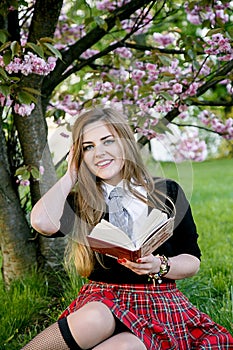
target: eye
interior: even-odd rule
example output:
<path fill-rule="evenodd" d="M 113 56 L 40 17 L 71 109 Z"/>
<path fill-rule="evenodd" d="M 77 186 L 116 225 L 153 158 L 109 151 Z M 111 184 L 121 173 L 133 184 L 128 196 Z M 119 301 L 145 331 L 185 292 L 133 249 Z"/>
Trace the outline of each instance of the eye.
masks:
<path fill-rule="evenodd" d="M 88 146 L 84 146 L 83 149 L 84 153 L 86 151 L 89 151 L 95 147 L 92 145 L 86 145 Z"/>
<path fill-rule="evenodd" d="M 104 145 L 110 145 L 114 143 L 115 141 L 115 139 L 108 139 L 104 141 Z"/>

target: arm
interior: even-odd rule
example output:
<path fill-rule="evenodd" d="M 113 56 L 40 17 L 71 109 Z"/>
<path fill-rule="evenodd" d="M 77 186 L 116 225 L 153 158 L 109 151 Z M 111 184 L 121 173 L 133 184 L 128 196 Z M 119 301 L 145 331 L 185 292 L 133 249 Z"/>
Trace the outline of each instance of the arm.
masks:
<path fill-rule="evenodd" d="M 51 235 L 56 232 L 60 229 L 60 220 L 63 213 L 64 207 L 67 197 L 77 180 L 77 173 L 74 165 L 71 163 L 73 154 L 71 148 L 68 158 L 68 167 L 67 171 L 63 177 L 43 195 L 39 201 L 35 205 L 32 210 L 31 215 L 31 223 L 33 228 L 39 232 L 47 235 Z"/>
<path fill-rule="evenodd" d="M 200 266 L 200 259 L 201 253 L 197 241 L 198 236 L 196 230 L 196 226 L 194 222 L 190 206 L 182 189 L 178 184 L 173 181 L 168 181 L 168 183 L 162 181 L 159 187 L 164 186 L 161 190 L 166 193 L 166 188 L 169 196 L 173 200 L 176 206 L 176 215 L 173 236 L 153 253 L 161 255 L 163 254 L 169 257 L 170 265 L 170 270 L 164 277 L 171 279 L 181 279 L 195 275 L 198 271 Z M 159 258 L 151 254 L 138 260 L 137 263 L 127 261 L 123 262 L 125 266 L 129 268 L 138 274 L 150 274 L 157 273 L 160 269 L 161 262 Z"/>
<path fill-rule="evenodd" d="M 174 280 L 184 279 L 185 278 L 190 277 L 194 275 L 198 272 L 200 265 L 200 260 L 196 257 L 189 254 L 182 254 L 169 258 L 170 265 L 170 269 L 168 273 L 164 277 Z M 122 264 L 136 273 L 140 275 L 147 274 L 156 273 L 160 270 L 160 266 L 161 262 L 159 258 L 151 254 L 151 255 L 138 259 L 137 263 L 126 260 L 121 261 Z"/>

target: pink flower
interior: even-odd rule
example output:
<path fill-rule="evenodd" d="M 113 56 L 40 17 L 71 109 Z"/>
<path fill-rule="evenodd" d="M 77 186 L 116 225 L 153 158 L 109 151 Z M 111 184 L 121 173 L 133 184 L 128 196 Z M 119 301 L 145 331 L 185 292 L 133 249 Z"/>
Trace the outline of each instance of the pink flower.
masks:
<path fill-rule="evenodd" d="M 15 113 L 16 113 L 22 116 L 29 116 L 34 108 L 35 108 L 35 104 L 33 103 L 29 104 L 31 105 L 22 104 L 20 105 L 16 103 L 14 106 L 14 109 Z"/>
<path fill-rule="evenodd" d="M 39 172 L 42 176 L 44 173 L 44 168 L 41 164 L 39 167 Z"/>
<path fill-rule="evenodd" d="M 165 47 L 171 44 L 175 41 L 175 38 L 173 34 L 171 33 L 164 34 L 158 33 L 153 33 L 153 38 L 155 41 L 156 42 L 163 47 Z"/>
<path fill-rule="evenodd" d="M 19 183 L 20 185 L 26 187 L 24 186 L 29 186 L 30 185 L 30 181 L 28 180 L 20 180 Z"/>
<path fill-rule="evenodd" d="M 195 15 L 190 13 L 187 15 L 187 18 L 188 22 L 189 22 L 195 25 L 200 25 L 201 23 L 201 21 L 199 16 L 200 15 L 196 14 Z"/>
<path fill-rule="evenodd" d="M 81 57 L 87 59 L 99 53 L 99 51 L 97 50 L 92 49 L 88 49 L 83 53 L 82 53 Z"/>
<path fill-rule="evenodd" d="M 183 86 L 181 84 L 177 83 L 175 83 L 172 88 L 172 89 L 174 92 L 174 93 L 178 94 L 182 92 Z"/>
<path fill-rule="evenodd" d="M 0 95 L 0 105 L 3 107 L 5 103 L 6 98 L 5 97 L 1 92 Z"/>
<path fill-rule="evenodd" d="M 132 56 L 132 52 L 128 49 L 125 47 L 120 47 L 115 50 L 113 51 L 115 52 L 121 56 L 121 57 L 126 58 L 131 58 Z"/>

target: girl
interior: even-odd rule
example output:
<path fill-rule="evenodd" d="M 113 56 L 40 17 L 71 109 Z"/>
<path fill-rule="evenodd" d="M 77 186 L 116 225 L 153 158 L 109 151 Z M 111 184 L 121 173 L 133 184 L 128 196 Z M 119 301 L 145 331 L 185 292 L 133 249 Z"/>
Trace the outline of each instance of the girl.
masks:
<path fill-rule="evenodd" d="M 196 309 L 176 287 L 175 280 L 186 278 L 195 275 L 199 269 L 201 255 L 197 242 L 197 234 L 190 207 L 182 189 L 173 181 L 165 179 L 152 179 L 143 165 L 133 134 L 124 117 L 110 108 L 91 110 L 78 117 L 73 128 L 73 144 L 68 159 L 68 168 L 65 174 L 37 203 L 32 210 L 31 217 L 32 226 L 39 232 L 52 237 L 70 234 L 67 252 L 70 262 L 75 264 L 78 274 L 87 277 L 90 281 L 82 287 L 78 296 L 63 313 L 57 321 L 38 335 L 22 349 L 39 350 L 85 349 L 104 350 L 117 350 L 174 349 L 180 350 L 197 349 L 233 349 L 233 338 L 226 329 L 215 323 L 205 314 Z M 112 214 L 109 209 L 112 205 L 111 191 L 117 187 L 117 206 L 121 208 L 119 226 L 124 222 L 136 239 L 140 231 L 140 224 L 153 206 L 169 213 L 172 209 L 171 201 L 175 206 L 176 212 L 173 235 L 152 254 L 143 257 L 134 262 L 123 259 L 117 259 L 92 252 L 87 242 L 87 235 L 103 217 L 111 222 Z"/>

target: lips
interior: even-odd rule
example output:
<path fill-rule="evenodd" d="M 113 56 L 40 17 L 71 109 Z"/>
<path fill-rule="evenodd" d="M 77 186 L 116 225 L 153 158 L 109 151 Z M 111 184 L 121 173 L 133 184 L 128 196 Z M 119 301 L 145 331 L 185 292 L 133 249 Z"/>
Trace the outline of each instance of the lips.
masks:
<path fill-rule="evenodd" d="M 112 160 L 103 160 L 101 161 L 100 161 L 97 163 L 96 164 L 97 167 L 105 167 L 111 164 L 112 162 Z"/>

